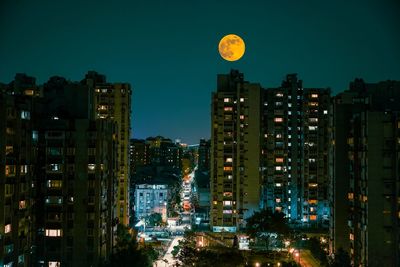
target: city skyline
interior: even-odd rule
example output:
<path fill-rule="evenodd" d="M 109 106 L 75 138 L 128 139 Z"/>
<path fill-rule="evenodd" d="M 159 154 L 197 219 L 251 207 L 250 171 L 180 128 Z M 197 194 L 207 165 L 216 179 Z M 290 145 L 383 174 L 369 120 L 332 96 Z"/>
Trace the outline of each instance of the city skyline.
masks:
<path fill-rule="evenodd" d="M 384 4 L 378 1 L 363 2 L 359 1 L 325 4 L 314 1 L 308 5 L 287 1 L 279 3 L 253 1 L 245 5 L 223 1 L 199 3 L 183 3 L 179 1 L 164 3 L 160 1 L 149 3 L 97 3 L 57 2 L 43 1 L 42 4 L 25 2 L 12 3 L 6 0 L 0 6 L 0 31 L 6 41 L 0 43 L 0 81 L 7 83 L 12 81 L 15 74 L 21 72 L 37 78 L 39 84 L 44 84 L 52 75 L 59 75 L 71 80 L 81 80 L 87 71 L 94 70 L 106 75 L 109 81 L 129 82 L 132 86 L 132 118 L 133 138 L 143 138 L 160 135 L 174 139 L 179 138 L 186 143 L 197 143 L 200 138 L 210 138 L 210 122 L 209 109 L 217 73 L 228 73 L 230 69 L 238 69 L 246 74 L 249 80 L 259 81 L 264 88 L 277 86 L 287 73 L 298 73 L 305 87 L 331 87 L 334 95 L 347 89 L 349 83 L 357 77 L 362 78 L 367 82 L 375 82 L 388 79 L 398 80 L 400 74 L 399 57 L 400 38 L 396 31 L 400 21 L 395 15 L 400 6 L 394 1 L 388 1 Z M 219 56 L 217 47 L 219 39 L 230 32 L 240 35 L 246 41 L 246 52 L 243 58 L 237 62 L 226 62 Z"/>

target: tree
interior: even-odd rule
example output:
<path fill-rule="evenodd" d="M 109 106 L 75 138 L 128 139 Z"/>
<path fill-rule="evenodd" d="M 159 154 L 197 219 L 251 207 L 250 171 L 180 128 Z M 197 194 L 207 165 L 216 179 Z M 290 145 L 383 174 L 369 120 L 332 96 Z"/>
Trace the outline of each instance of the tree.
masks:
<path fill-rule="evenodd" d="M 149 246 L 145 246 L 144 248 L 139 248 L 134 235 L 132 235 L 129 228 L 121 224 L 117 224 L 117 231 L 116 244 L 115 249 L 108 262 L 104 263 L 106 267 L 129 267 L 151 267 L 153 261 L 158 257 L 157 252 L 153 248 Z"/>
<path fill-rule="evenodd" d="M 250 218 L 246 219 L 246 231 L 251 237 L 255 237 L 257 233 L 263 232 L 267 232 L 276 233 L 280 235 L 286 235 L 289 233 L 289 229 L 287 225 L 287 222 L 283 213 L 279 212 L 274 212 L 274 213 L 269 210 L 263 210 L 254 213 Z"/>
<path fill-rule="evenodd" d="M 318 259 L 323 266 L 327 265 L 327 255 L 325 251 L 324 251 L 318 238 L 312 237 L 306 243 L 306 247 L 310 250 L 314 257 Z"/>
<path fill-rule="evenodd" d="M 149 215 L 145 218 L 146 224 L 146 225 L 151 226 L 158 226 L 162 224 L 162 215 L 159 213 L 153 213 Z"/>
<path fill-rule="evenodd" d="M 193 231 L 186 231 L 183 239 L 179 241 L 179 247 L 180 249 L 178 255 L 177 253 L 177 257 L 181 263 L 185 266 L 191 266 L 198 261 L 197 256 L 195 234 Z"/>

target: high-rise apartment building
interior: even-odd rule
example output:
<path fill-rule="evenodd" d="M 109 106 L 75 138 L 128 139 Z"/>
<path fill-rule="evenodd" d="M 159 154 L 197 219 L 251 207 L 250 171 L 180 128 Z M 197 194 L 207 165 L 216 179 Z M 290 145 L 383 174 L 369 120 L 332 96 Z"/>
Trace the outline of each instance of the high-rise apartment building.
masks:
<path fill-rule="evenodd" d="M 340 94 L 333 99 L 332 111 L 333 141 L 331 151 L 333 155 L 332 166 L 332 190 L 330 196 L 333 209 L 330 233 L 331 237 L 330 248 L 333 254 L 341 247 L 349 253 L 353 266 L 399 266 L 400 260 L 400 249 L 398 245 L 400 241 L 399 227 L 400 223 L 400 188 L 399 183 L 400 141 L 400 108 L 398 104 L 400 100 L 400 82 L 389 81 L 372 84 L 365 83 L 361 80 L 357 80 L 350 85 L 350 89 Z"/>
<path fill-rule="evenodd" d="M 97 91 L 93 86 L 94 82 L 102 83 L 102 76 L 95 76 L 82 82 L 72 82 L 60 77 L 52 77 L 42 86 L 36 86 L 34 78 L 21 74 L 17 74 L 15 80 L 9 84 L 1 84 L 0 101 L 0 177 L 2 181 L 0 190 L 0 266 L 97 266 L 106 260 L 112 252 L 115 243 L 114 226 L 119 222 L 116 218 L 116 195 L 121 192 L 119 184 L 122 169 L 117 157 L 121 152 L 121 137 L 129 136 L 120 127 L 125 121 L 129 121 L 126 116 L 118 121 L 113 118 L 97 118 L 97 114 L 94 110 L 94 102 Z M 115 90 L 122 94 L 123 86 L 113 85 Z M 121 113 L 125 112 L 123 104 L 116 104 Z"/>
<path fill-rule="evenodd" d="M 86 85 L 93 94 L 89 94 L 89 108 L 91 111 L 94 119 L 99 119 L 112 120 L 117 123 L 118 155 L 118 182 L 116 215 L 119 221 L 126 225 L 129 223 L 129 181 L 130 177 L 129 172 L 129 148 L 130 144 L 131 94 L 132 94 L 130 85 L 126 83 L 107 83 L 104 75 L 99 75 L 98 73 L 91 71 L 86 76 L 82 83 Z"/>
<path fill-rule="evenodd" d="M 329 215 L 328 194 L 328 146 L 329 142 L 328 127 L 329 119 L 328 115 L 330 95 L 330 89 L 303 88 L 302 81 L 297 79 L 297 74 L 289 74 L 280 87 L 264 90 L 263 94 L 262 131 L 262 146 L 263 194 L 262 207 L 285 213 L 288 219 L 294 222 L 299 222 L 321 226 L 328 226 Z"/>
<path fill-rule="evenodd" d="M 112 251 L 114 239 L 113 227 L 114 193 L 116 174 L 116 141 L 114 137 L 117 128 L 112 121 L 81 119 L 54 118 L 52 119 L 41 119 L 41 123 L 37 124 L 39 145 L 37 155 L 35 188 L 35 212 L 37 217 L 35 225 L 37 233 L 35 240 L 36 249 L 35 254 L 38 265 L 47 266 L 96 266 L 105 261 Z"/>
<path fill-rule="evenodd" d="M 37 134 L 33 127 L 31 118 L 33 105 L 32 104 L 32 97 L 25 95 L 25 87 L 18 87 L 19 90 L 12 91 L 9 86 L 4 86 L 4 91 L 0 92 L 0 201 L 0 265 L 9 267 L 14 266 L 30 266 L 33 264 L 32 257 L 32 238 L 35 233 L 34 224 L 35 216 L 32 212 L 32 205 L 34 205 L 32 198 L 32 182 L 34 181 L 35 155 L 35 143 L 37 140 Z M 33 78 L 32 87 L 36 83 Z"/>
<path fill-rule="evenodd" d="M 211 150 L 211 218 L 210 223 L 214 231 L 235 231 L 244 226 L 246 218 L 250 216 L 259 208 L 261 175 L 260 174 L 260 114 L 261 88 L 259 84 L 254 84 L 244 81 L 243 74 L 233 69 L 228 75 L 218 75 L 217 91 L 212 94 Z"/>

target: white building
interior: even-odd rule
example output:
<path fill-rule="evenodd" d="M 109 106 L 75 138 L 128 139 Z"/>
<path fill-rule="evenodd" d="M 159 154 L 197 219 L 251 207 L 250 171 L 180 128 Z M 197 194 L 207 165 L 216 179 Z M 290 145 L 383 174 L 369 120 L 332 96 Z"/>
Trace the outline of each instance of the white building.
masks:
<path fill-rule="evenodd" d="M 141 219 L 153 213 L 160 213 L 164 222 L 168 221 L 167 220 L 167 205 L 169 193 L 167 185 L 138 184 L 135 188 L 135 215 L 137 219 Z"/>

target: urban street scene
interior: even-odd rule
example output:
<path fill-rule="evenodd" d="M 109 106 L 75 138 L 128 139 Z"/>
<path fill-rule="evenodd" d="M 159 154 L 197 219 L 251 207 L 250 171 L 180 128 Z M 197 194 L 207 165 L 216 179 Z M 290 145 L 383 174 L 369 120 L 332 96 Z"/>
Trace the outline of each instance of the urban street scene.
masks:
<path fill-rule="evenodd" d="M 400 267 L 400 3 L 394 0 L 346 1 L 242 1 L 230 0 L 210 1 L 154 1 L 1 0 L 0 8 L 0 267 L 304 267 Z"/>

